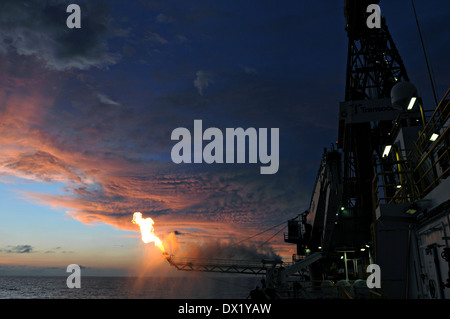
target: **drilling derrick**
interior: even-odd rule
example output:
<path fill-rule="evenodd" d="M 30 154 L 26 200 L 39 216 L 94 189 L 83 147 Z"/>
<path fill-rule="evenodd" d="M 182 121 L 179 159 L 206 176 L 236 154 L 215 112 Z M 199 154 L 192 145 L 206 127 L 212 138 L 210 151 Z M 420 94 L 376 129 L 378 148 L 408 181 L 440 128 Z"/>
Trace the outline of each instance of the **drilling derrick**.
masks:
<path fill-rule="evenodd" d="M 337 142 L 324 150 L 312 194 L 309 209 L 287 221 L 288 232 L 284 234 L 284 241 L 298 246 L 290 264 L 276 259 L 256 262 L 229 260 L 186 260 L 165 256 L 169 263 L 180 270 L 251 274 L 265 274 L 266 286 L 284 297 L 300 296 L 304 298 L 327 296 L 349 298 L 361 296 L 369 298 L 371 294 L 377 297 L 410 298 L 448 298 L 450 285 L 449 259 L 450 203 L 448 192 L 450 185 L 449 101 L 450 88 L 430 117 L 427 124 L 421 99 L 416 88 L 409 80 L 404 64 L 388 30 L 385 18 L 378 16 L 380 24 L 373 27 L 368 21 L 376 11 L 367 10 L 380 2 L 376 0 L 345 0 L 345 14 L 348 49 L 344 102 L 339 103 Z M 383 272 L 378 286 L 370 287 L 366 279 L 370 263 Z"/>
<path fill-rule="evenodd" d="M 449 278 L 445 284 L 444 279 L 448 274 L 449 222 L 450 150 L 448 136 L 450 88 L 432 113 L 427 124 L 422 101 L 415 86 L 409 80 L 405 67 L 378 7 L 379 0 L 345 0 L 346 29 L 348 40 L 348 50 L 344 101 L 339 103 L 337 151 L 334 144 L 324 150 L 308 211 L 289 221 L 285 242 L 297 244 L 297 254 L 303 255 L 284 273 L 289 274 L 305 266 L 316 290 L 335 281 L 338 287 L 354 287 L 353 293 L 362 287 L 371 288 L 366 280 L 368 265 L 376 266 L 383 273 L 376 288 L 382 291 L 370 291 L 374 296 L 398 298 L 448 298 Z M 375 13 L 375 24 L 371 21 Z"/>
<path fill-rule="evenodd" d="M 367 18 L 369 14 L 366 8 L 371 4 L 376 4 L 381 1 L 367 0 L 346 0 L 344 12 L 346 21 L 346 25 L 345 29 L 349 40 L 348 45 L 348 51 L 345 96 L 345 101 L 358 100 L 368 100 L 384 98 L 389 98 L 391 90 L 394 84 L 402 80 L 409 80 L 404 65 L 397 49 L 390 34 L 384 17 L 381 17 L 381 28 L 369 28 L 367 25 Z"/>
<path fill-rule="evenodd" d="M 338 141 L 338 148 L 342 150 L 343 160 L 343 190 L 339 212 L 338 235 L 335 246 L 358 247 L 370 241 L 370 226 L 373 221 L 372 215 L 373 209 L 371 184 L 374 176 L 374 156 L 381 158 L 381 147 L 391 131 L 392 124 L 399 112 L 392 107 L 390 97 L 392 86 L 401 81 L 409 81 L 403 62 L 390 34 L 384 17 L 380 17 L 380 28 L 368 28 L 367 19 L 370 13 L 366 12 L 369 5 L 378 3 L 381 1 L 365 0 L 346 0 L 345 5 L 346 30 L 348 38 L 348 50 L 345 95 L 345 102 L 340 103 Z"/>

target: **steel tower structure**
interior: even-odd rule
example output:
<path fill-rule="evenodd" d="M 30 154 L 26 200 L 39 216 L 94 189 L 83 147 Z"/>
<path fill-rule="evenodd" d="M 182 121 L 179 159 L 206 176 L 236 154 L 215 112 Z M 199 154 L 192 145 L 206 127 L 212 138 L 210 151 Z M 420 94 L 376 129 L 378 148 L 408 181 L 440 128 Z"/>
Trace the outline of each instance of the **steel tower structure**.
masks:
<path fill-rule="evenodd" d="M 343 188 L 340 208 L 338 213 L 349 218 L 341 219 L 339 235 L 336 245 L 345 246 L 358 246 L 370 240 L 370 226 L 373 220 L 372 216 L 373 208 L 371 184 L 374 176 L 374 156 L 382 154 L 381 146 L 388 137 L 397 113 L 392 107 L 390 100 L 391 89 L 398 81 L 409 81 L 404 64 L 390 34 L 384 17 L 380 17 L 381 23 L 380 28 L 368 28 L 367 21 L 370 14 L 367 9 L 370 4 L 377 4 L 381 1 L 367 0 L 345 0 L 345 8 L 346 30 L 348 38 L 348 50 L 345 95 L 345 102 L 341 103 L 339 122 L 338 141 L 338 148 L 342 150 L 343 158 Z"/>

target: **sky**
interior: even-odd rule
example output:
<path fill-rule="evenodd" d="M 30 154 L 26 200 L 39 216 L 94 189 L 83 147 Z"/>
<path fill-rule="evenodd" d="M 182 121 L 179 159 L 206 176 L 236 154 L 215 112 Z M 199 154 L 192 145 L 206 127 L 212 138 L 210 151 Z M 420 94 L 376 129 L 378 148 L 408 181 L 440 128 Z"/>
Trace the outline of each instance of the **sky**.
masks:
<path fill-rule="evenodd" d="M 200 257 L 252 259 L 276 255 L 286 259 L 295 252 L 295 246 L 282 242 L 285 222 L 308 208 L 322 152 L 337 139 L 337 109 L 344 97 L 347 45 L 343 1 L 153 1 L 59 1 L 28 1 L 2 0 L 0 8 L 0 274 L 64 274 L 66 265 L 75 263 L 94 274 L 135 274 L 142 270 L 143 260 L 158 259 L 158 269 L 164 268 L 157 250 L 142 243 L 138 227 L 130 222 L 135 211 L 155 220 L 155 233 L 166 242 L 170 253 Z M 270 175 L 260 175 L 260 164 L 175 164 L 169 155 L 176 141 L 171 140 L 172 130 L 183 126 L 193 132 L 195 119 L 202 119 L 203 128 L 279 128 L 279 171 Z M 381 9 L 411 79 L 424 99 L 425 109 L 434 107 L 428 76 L 410 0 L 380 2 Z M 414 0 L 418 14 L 439 98 L 450 86 L 448 55 L 450 50 L 450 8 L 445 0 Z M 81 29 L 68 29 L 66 6 L 75 2 L 81 7 Z M 275 225 L 281 225 L 251 239 L 246 239 Z"/>

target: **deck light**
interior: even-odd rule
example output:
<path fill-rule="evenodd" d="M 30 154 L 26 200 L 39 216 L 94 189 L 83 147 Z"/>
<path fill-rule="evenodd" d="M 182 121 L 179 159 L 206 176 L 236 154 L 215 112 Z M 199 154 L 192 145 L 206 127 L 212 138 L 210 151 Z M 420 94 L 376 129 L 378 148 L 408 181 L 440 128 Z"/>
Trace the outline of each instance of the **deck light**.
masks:
<path fill-rule="evenodd" d="M 383 158 L 387 156 L 389 153 L 391 149 L 392 145 L 386 145 L 384 151 L 382 155 Z"/>
<path fill-rule="evenodd" d="M 433 133 L 430 138 L 430 142 L 431 140 L 432 142 L 436 141 L 436 140 L 439 136 L 439 134 Z"/>
<path fill-rule="evenodd" d="M 413 108 L 416 101 L 416 97 L 412 97 L 407 108 L 407 110 L 411 110 Z"/>

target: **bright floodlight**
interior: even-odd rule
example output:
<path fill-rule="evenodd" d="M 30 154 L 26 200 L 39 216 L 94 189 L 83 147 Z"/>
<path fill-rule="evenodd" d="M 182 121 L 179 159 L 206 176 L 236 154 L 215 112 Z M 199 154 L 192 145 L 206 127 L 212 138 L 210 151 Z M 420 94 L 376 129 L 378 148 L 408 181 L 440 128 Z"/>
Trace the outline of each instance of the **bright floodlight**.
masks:
<path fill-rule="evenodd" d="M 436 139 L 440 136 L 438 134 L 434 133 L 433 133 L 430 138 L 430 142 L 431 140 L 432 142 L 436 141 Z"/>
<path fill-rule="evenodd" d="M 416 101 L 416 97 L 412 97 L 407 108 L 407 110 L 411 110 L 413 108 Z"/>
<path fill-rule="evenodd" d="M 392 145 L 386 145 L 384 151 L 382 155 L 382 157 L 386 157 L 389 153 L 391 149 Z"/>

